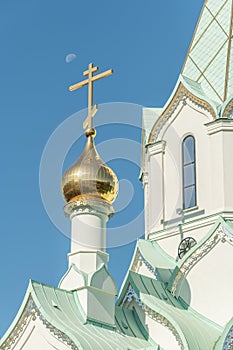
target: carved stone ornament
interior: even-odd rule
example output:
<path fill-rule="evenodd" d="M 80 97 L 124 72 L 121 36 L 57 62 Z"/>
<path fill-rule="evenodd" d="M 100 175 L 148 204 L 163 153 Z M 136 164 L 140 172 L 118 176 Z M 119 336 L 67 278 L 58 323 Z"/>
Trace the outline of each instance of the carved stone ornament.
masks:
<path fill-rule="evenodd" d="M 179 281 L 187 275 L 195 265 L 215 247 L 220 241 L 223 243 L 227 242 L 232 245 L 233 245 L 233 238 L 231 234 L 221 225 L 218 226 L 218 227 L 201 246 L 194 250 L 192 254 L 190 255 L 184 260 L 177 273 L 172 284 L 171 291 L 172 295 L 175 295 L 177 287 Z"/>
<path fill-rule="evenodd" d="M 35 321 L 38 319 L 42 322 L 44 326 L 48 329 L 53 336 L 67 345 L 68 345 L 71 350 L 78 350 L 77 346 L 74 343 L 67 335 L 56 328 L 49 323 L 43 316 L 35 304 L 31 296 L 28 300 L 20 319 L 16 325 L 11 333 L 3 344 L 1 348 L 1 350 L 8 350 L 12 349 L 17 340 L 24 331 L 27 325 L 27 324 L 30 320 Z"/>
<path fill-rule="evenodd" d="M 139 307 L 143 309 L 146 315 L 152 319 L 156 322 L 160 324 L 171 331 L 179 345 L 181 350 L 184 350 L 185 348 L 180 336 L 176 329 L 168 319 L 166 318 L 161 314 L 153 310 L 147 306 L 143 304 L 143 303 L 136 293 L 131 285 L 130 285 L 122 302 L 121 304 L 122 308 L 126 302 L 130 303 L 133 300 L 135 300 Z"/>
<path fill-rule="evenodd" d="M 173 114 L 181 102 L 182 102 L 182 107 L 186 105 L 188 101 L 190 101 L 201 109 L 210 113 L 214 121 L 216 118 L 216 114 L 212 106 L 207 102 L 201 99 L 189 92 L 187 88 L 181 83 L 178 88 L 178 89 L 171 102 L 164 114 L 163 113 L 155 124 L 152 130 L 149 140 L 149 142 L 156 142 L 158 139 L 159 134 L 162 129 L 167 122 Z"/>

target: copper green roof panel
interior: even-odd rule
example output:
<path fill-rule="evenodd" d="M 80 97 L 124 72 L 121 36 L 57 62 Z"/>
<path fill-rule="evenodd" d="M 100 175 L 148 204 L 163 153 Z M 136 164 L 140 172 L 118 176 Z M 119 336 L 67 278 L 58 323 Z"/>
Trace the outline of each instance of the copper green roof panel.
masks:
<path fill-rule="evenodd" d="M 140 298 L 144 305 L 145 305 L 155 312 L 158 312 L 168 320 L 174 327 L 176 329 L 182 333 L 183 337 L 187 341 L 188 347 L 187 349 L 196 350 L 200 350 L 214 349 L 214 346 L 220 335 L 222 331 L 217 327 L 210 323 L 212 322 L 207 322 L 203 319 L 198 314 L 196 315 L 192 312 L 166 304 L 165 302 L 153 296 L 140 293 Z"/>
<path fill-rule="evenodd" d="M 204 91 L 207 96 L 221 105 L 233 92 L 233 41 L 232 37 L 233 29 L 233 0 L 206 0 L 204 4 L 200 18 L 196 28 L 192 42 L 190 46 L 182 72 L 183 75 L 201 84 Z"/>
<path fill-rule="evenodd" d="M 143 307 L 149 309 L 149 314 L 154 315 L 159 319 L 164 317 L 179 336 L 184 345 L 182 349 L 201 350 L 213 349 L 223 330 L 220 326 L 198 313 L 191 308 L 180 298 L 174 298 L 166 288 L 166 284 L 162 282 L 134 272 L 129 272 L 128 277 L 121 292 L 118 303 L 120 305 L 124 305 L 125 296 L 127 292 L 128 287 L 131 286 L 141 302 L 143 303 Z"/>
<path fill-rule="evenodd" d="M 125 282 L 123 287 L 120 293 L 117 305 L 121 305 L 123 299 L 127 289 L 130 284 L 138 295 L 141 293 L 146 294 L 153 296 L 162 301 L 166 304 L 180 308 L 184 309 L 188 307 L 188 306 L 181 298 L 177 299 L 171 295 L 171 294 L 166 288 L 166 284 L 160 281 L 155 280 L 143 275 L 130 271 Z"/>
<path fill-rule="evenodd" d="M 156 268 L 173 269 L 174 269 L 176 265 L 176 261 L 163 250 L 156 241 L 151 241 L 142 239 L 138 239 L 137 246 L 139 249 L 144 258 L 150 263 L 150 265 Z"/>
<path fill-rule="evenodd" d="M 30 284 L 22 306 L 12 325 L 4 337 L 0 342 L 0 348 L 5 349 L 5 343 L 10 335 L 14 333 L 15 328 L 20 320 L 23 311 L 30 299 L 35 305 L 36 309 L 40 315 L 40 319 L 49 324 L 49 329 L 55 328 L 55 334 L 61 332 L 70 339 L 70 345 L 72 341 L 79 350 L 102 350 L 106 349 L 111 350 L 145 349 L 143 350 L 157 349 L 157 346 L 150 340 L 146 331 L 138 321 L 134 310 L 124 310 L 116 305 L 116 329 L 109 329 L 103 324 L 93 324 L 85 322 L 85 320 L 82 309 L 76 296 L 76 293 L 52 287 L 32 281 Z"/>

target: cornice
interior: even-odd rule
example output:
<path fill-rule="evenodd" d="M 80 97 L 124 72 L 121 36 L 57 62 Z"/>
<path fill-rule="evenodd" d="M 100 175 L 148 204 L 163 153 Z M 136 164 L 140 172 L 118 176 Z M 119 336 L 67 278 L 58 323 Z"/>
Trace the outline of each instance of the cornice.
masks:
<path fill-rule="evenodd" d="M 152 143 L 147 145 L 149 159 L 152 156 L 159 154 L 161 154 L 165 153 L 166 142 L 163 140 L 159 141 L 156 141 L 158 142 Z"/>
<path fill-rule="evenodd" d="M 212 135 L 221 132 L 233 132 L 233 119 L 230 119 L 222 118 L 206 124 L 205 125 L 207 128 L 208 135 Z"/>

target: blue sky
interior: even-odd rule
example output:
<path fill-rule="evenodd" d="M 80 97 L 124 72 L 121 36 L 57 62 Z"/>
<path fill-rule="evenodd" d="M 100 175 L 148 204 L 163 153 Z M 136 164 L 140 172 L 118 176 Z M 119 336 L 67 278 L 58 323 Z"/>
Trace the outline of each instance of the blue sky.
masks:
<path fill-rule="evenodd" d="M 21 303 L 30 278 L 55 286 L 66 270 L 66 255 L 69 251 L 70 240 L 58 231 L 49 218 L 42 204 L 39 185 L 39 167 L 43 150 L 51 134 L 66 118 L 86 107 L 86 88 L 72 94 L 66 89 L 69 85 L 82 79 L 82 73 L 90 62 L 95 62 L 102 70 L 114 68 L 114 75 L 97 83 L 95 91 L 95 102 L 99 104 L 114 102 L 133 103 L 139 105 L 160 107 L 165 103 L 174 87 L 180 71 L 204 0 L 156 1 L 152 0 L 140 1 L 74 0 L 65 1 L 25 0 L 0 1 L 0 40 L 1 46 L 0 65 L 1 165 L 1 243 L 0 266 L 1 285 L 0 292 L 0 336 L 5 332 L 13 319 Z M 109 163 L 121 178 L 131 181 L 134 190 L 131 202 L 123 212 L 115 216 L 111 225 L 117 225 L 134 216 L 143 207 L 143 192 L 138 178 L 139 168 L 129 161 L 114 160 Z M 120 285 L 129 264 L 133 250 L 133 243 L 126 246 L 110 249 L 110 270 Z M 140 142 L 140 129 L 119 125 L 112 131 L 104 126 L 98 134 L 98 143 L 107 140 L 110 136 L 127 138 Z M 84 139 L 71 149 L 65 164 L 70 165 L 79 155 Z M 74 52 L 77 57 L 71 63 L 66 63 L 65 57 Z"/>

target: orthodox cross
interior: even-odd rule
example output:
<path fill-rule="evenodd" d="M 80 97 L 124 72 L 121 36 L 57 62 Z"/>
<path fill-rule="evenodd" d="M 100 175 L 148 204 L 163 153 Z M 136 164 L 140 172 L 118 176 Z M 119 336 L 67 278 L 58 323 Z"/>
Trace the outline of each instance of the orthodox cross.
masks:
<path fill-rule="evenodd" d="M 94 76 L 93 73 L 97 72 L 98 71 L 98 67 L 93 65 L 91 62 L 88 67 L 88 70 L 84 71 L 83 74 L 84 76 L 88 76 L 88 78 L 84 80 L 69 87 L 69 91 L 74 91 L 86 85 L 88 85 L 88 115 L 86 119 L 83 124 L 83 128 L 86 129 L 88 126 L 88 130 L 89 129 L 93 128 L 93 118 L 97 111 L 98 107 L 97 105 L 93 106 L 93 82 L 108 76 L 112 74 L 114 70 L 110 69 L 104 72 Z"/>

